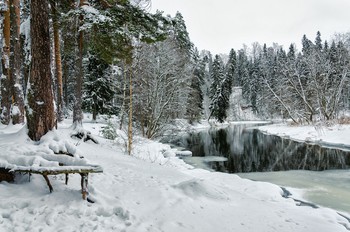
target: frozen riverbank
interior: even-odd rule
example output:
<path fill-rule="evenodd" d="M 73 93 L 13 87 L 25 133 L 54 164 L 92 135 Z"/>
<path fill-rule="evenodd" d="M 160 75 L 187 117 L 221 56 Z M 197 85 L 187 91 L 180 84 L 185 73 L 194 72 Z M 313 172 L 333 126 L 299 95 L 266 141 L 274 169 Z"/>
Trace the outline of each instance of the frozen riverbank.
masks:
<path fill-rule="evenodd" d="M 271 134 L 287 137 L 300 141 L 306 141 L 327 144 L 331 146 L 344 147 L 350 149 L 350 125 L 346 124 L 339 124 L 331 126 L 313 126 L 309 125 L 303 126 L 291 126 L 284 124 L 272 124 L 268 125 L 259 127 L 260 130 L 266 133 Z"/>

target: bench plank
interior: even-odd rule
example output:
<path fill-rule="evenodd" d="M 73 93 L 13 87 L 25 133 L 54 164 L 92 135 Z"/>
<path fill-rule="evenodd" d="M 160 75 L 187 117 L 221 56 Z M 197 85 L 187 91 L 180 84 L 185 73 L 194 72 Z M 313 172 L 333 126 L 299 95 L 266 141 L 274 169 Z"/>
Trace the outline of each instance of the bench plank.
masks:
<path fill-rule="evenodd" d="M 99 166 L 68 166 L 48 167 L 32 167 L 18 166 L 10 170 L 16 172 L 23 172 L 37 174 L 53 175 L 64 174 L 85 173 L 102 173 L 103 169 Z"/>
<path fill-rule="evenodd" d="M 16 172 L 34 174 L 39 174 L 43 176 L 49 188 L 50 193 L 54 192 L 53 191 L 53 188 L 48 177 L 48 175 L 54 175 L 65 174 L 65 183 L 67 186 L 68 182 L 68 175 L 77 173 L 81 175 L 81 191 L 83 200 L 87 200 L 88 190 L 88 174 L 91 173 L 102 173 L 103 171 L 102 167 L 97 165 L 94 165 L 90 166 L 69 166 L 47 167 L 32 167 L 18 166 L 10 170 L 12 172 Z"/>

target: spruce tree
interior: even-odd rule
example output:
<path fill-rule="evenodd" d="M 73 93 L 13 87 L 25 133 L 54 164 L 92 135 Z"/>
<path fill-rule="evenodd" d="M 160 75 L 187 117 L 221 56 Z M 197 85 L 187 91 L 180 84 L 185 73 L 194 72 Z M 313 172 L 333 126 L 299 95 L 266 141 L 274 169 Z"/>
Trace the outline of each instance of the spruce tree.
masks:
<path fill-rule="evenodd" d="M 322 43 L 321 34 L 318 30 L 317 33 L 315 41 L 315 48 L 319 51 L 323 50 L 322 49 Z"/>
<path fill-rule="evenodd" d="M 250 63 L 250 102 L 252 106 L 253 111 L 256 113 L 258 112 L 258 99 L 260 88 L 260 82 L 261 72 L 260 67 L 261 59 L 259 58 Z"/>
<path fill-rule="evenodd" d="M 203 112 L 203 97 L 202 86 L 204 82 L 205 74 L 205 62 L 199 57 L 199 53 L 197 49 L 195 49 L 193 58 L 194 68 L 191 80 L 190 91 L 189 93 L 187 106 L 186 115 L 186 116 L 191 124 L 192 123 L 199 120 Z"/>
<path fill-rule="evenodd" d="M 237 81 L 239 86 L 241 86 L 242 90 L 242 94 L 244 99 L 248 99 L 249 93 L 249 78 L 248 67 L 249 63 L 247 55 L 244 50 L 243 51 L 242 49 L 238 51 L 236 73 L 237 71 Z"/>
<path fill-rule="evenodd" d="M 289 50 L 287 54 L 288 59 L 290 60 L 294 60 L 296 55 L 295 47 L 294 44 L 291 44 L 289 48 Z"/>
<path fill-rule="evenodd" d="M 304 55 L 309 55 L 311 52 L 313 45 L 312 41 L 309 40 L 306 36 L 307 35 L 303 35 L 302 42 L 302 51 Z"/>
<path fill-rule="evenodd" d="M 224 66 L 221 57 L 218 55 L 216 55 L 213 63 L 212 72 L 212 83 L 210 89 L 210 96 L 211 102 L 210 109 L 211 113 L 209 119 L 212 116 L 218 120 L 219 122 L 223 122 L 226 118 L 227 116 L 226 111 L 229 105 L 229 97 L 225 91 L 224 87 L 226 82 L 226 79 L 224 71 Z"/>
<path fill-rule="evenodd" d="M 88 112 L 92 112 L 92 119 L 96 121 L 97 114 L 107 114 L 109 115 L 115 113 L 113 105 L 114 91 L 114 86 L 111 73 L 111 66 L 102 59 L 95 53 L 91 51 L 88 57 L 87 73 L 85 77 L 85 80 L 83 88 L 83 108 Z"/>
<path fill-rule="evenodd" d="M 229 54 L 229 58 L 226 66 L 226 70 L 227 86 L 230 86 L 230 89 L 228 89 L 230 92 L 231 94 L 231 90 L 233 85 L 237 86 L 238 85 L 237 81 L 238 82 L 235 77 L 236 69 L 236 53 L 234 49 L 231 49 Z"/>
<path fill-rule="evenodd" d="M 324 44 L 323 49 L 325 53 L 328 53 L 329 47 L 327 40 L 324 42 Z"/>

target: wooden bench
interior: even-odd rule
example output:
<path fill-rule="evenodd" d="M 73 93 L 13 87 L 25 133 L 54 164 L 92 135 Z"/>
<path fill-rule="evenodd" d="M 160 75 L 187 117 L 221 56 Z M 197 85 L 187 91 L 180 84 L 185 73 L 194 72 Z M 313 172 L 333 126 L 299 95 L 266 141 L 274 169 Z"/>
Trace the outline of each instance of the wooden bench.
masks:
<path fill-rule="evenodd" d="M 53 188 L 48 177 L 50 175 L 55 175 L 64 174 L 66 175 L 65 182 L 66 186 L 68 183 L 68 178 L 69 174 L 74 174 L 76 173 L 81 175 L 81 189 L 82 197 L 85 201 L 87 199 L 88 191 L 88 177 L 89 173 L 102 173 L 103 171 L 102 167 L 97 165 L 89 165 L 85 166 L 69 166 L 47 167 L 35 167 L 17 166 L 11 169 L 10 172 L 26 173 L 31 174 L 39 174 L 43 176 L 49 188 L 50 192 L 50 194 L 53 190 Z"/>

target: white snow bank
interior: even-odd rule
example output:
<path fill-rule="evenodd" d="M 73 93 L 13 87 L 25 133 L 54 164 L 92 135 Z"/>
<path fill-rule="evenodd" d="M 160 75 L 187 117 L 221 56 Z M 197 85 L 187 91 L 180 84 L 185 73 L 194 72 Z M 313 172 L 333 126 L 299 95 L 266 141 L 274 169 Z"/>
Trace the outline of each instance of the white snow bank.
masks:
<path fill-rule="evenodd" d="M 332 144 L 341 146 L 345 145 L 350 147 L 350 125 L 336 125 L 327 127 L 325 126 L 310 126 L 312 125 L 304 126 L 291 126 L 284 124 L 273 124 L 259 127 L 260 130 L 266 133 L 289 137 L 296 140 L 301 141 L 319 142 Z"/>

